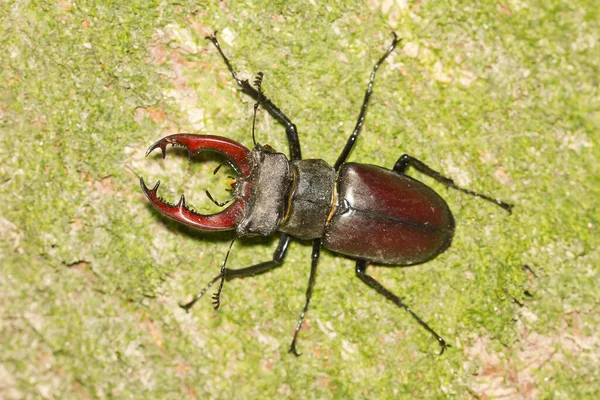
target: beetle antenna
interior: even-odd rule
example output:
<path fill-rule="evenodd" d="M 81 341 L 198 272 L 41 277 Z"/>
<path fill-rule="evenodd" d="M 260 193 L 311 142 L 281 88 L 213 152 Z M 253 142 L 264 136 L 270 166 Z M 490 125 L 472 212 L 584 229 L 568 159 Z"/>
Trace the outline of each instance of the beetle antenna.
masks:
<path fill-rule="evenodd" d="M 224 202 L 221 203 L 216 201 L 212 196 L 208 190 L 204 190 L 208 198 L 216 205 L 220 207 L 222 207 L 229 203 L 236 198 L 235 197 L 235 196 L 230 197 L 229 199 Z M 233 164 L 230 160 L 225 160 L 217 166 L 213 172 L 213 175 L 217 175 L 216 174 L 220 169 L 223 165 L 228 164 L 231 168 L 235 170 L 235 168 Z M 228 175 L 228 178 L 234 181 L 236 180 L 235 177 Z M 228 190 L 226 191 L 233 192 L 233 191 L 229 189 L 225 189 Z"/>
<path fill-rule="evenodd" d="M 232 169 L 236 170 L 235 166 L 233 164 L 230 160 L 225 160 L 217 166 L 213 172 L 213 175 L 217 175 L 216 174 L 224 164 L 228 164 Z"/>
<path fill-rule="evenodd" d="M 255 131 L 255 122 L 256 118 L 257 110 L 263 97 L 263 92 L 262 94 L 261 86 L 264 75 L 262 72 L 259 72 L 254 81 L 254 85 L 256 86 L 258 92 L 257 101 L 254 105 L 254 109 L 252 127 L 252 137 L 254 145 L 255 146 L 256 146 Z"/>
<path fill-rule="evenodd" d="M 220 297 L 226 276 L 226 264 L 232 247 L 238 236 L 236 234 L 230 244 L 224 261 L 221 268 L 220 278 L 221 278 L 219 286 L 217 292 L 214 293 L 212 298 L 213 300 L 213 305 L 215 310 L 218 310 L 220 306 Z"/>
<path fill-rule="evenodd" d="M 208 190 L 205 191 L 208 198 L 216 205 L 220 207 L 222 207 L 226 205 L 236 198 L 233 196 L 224 202 L 221 203 L 216 201 L 212 196 Z"/>
<path fill-rule="evenodd" d="M 264 73 L 260 72 L 259 71 L 256 77 L 255 76 L 254 84 L 257 88 L 258 92 L 262 95 L 261 88 L 262 81 L 264 76 Z"/>

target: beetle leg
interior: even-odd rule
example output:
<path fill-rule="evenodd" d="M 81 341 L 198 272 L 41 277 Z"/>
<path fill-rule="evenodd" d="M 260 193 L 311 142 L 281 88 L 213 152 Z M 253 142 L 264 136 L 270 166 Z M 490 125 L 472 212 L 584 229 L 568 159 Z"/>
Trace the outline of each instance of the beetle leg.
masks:
<path fill-rule="evenodd" d="M 225 55 L 221 48 L 216 36 L 217 32 L 216 32 L 211 36 L 206 36 L 205 39 L 210 40 L 217 49 L 236 83 L 241 87 L 242 91 L 261 104 L 264 109 L 268 112 L 278 121 L 286 127 L 286 134 L 288 138 L 290 154 L 290 160 L 297 160 L 301 159 L 301 151 L 296 127 L 286 115 L 266 97 L 252 86 L 247 80 L 243 80 L 238 77 L 229 60 Z"/>
<path fill-rule="evenodd" d="M 320 253 L 321 243 L 321 239 L 315 239 L 313 242 L 313 247 L 311 259 L 312 259 L 311 268 L 308 286 L 306 292 L 306 301 L 303 309 L 300 315 L 298 322 L 296 326 L 294 335 L 289 351 L 296 356 L 300 356 L 302 354 L 297 352 L 296 346 L 297 338 L 305 317 L 309 304 L 312 292 L 316 277 L 316 270 Z"/>
<path fill-rule="evenodd" d="M 346 160 L 348 156 L 355 144 L 356 140 L 358 137 L 364 121 L 369 100 L 373 90 L 373 86 L 376 73 L 379 67 L 402 39 L 398 39 L 396 34 L 392 32 L 394 38 L 392 43 L 384 54 L 375 65 L 371 74 L 359 116 L 353 132 L 348 139 L 346 144 L 334 166 L 336 172 Z"/>
<path fill-rule="evenodd" d="M 220 307 L 220 298 L 226 276 L 226 270 L 227 272 L 226 266 L 229 255 L 233 245 L 238 237 L 236 234 L 231 242 L 228 250 L 226 254 L 225 259 L 222 265 L 220 275 L 220 283 L 216 293 L 214 293 L 212 298 L 213 300 L 213 308 L 217 311 Z"/>
<path fill-rule="evenodd" d="M 419 160 L 409 155 L 405 154 L 399 158 L 394 167 L 393 170 L 398 173 L 404 175 L 408 166 L 412 166 L 420 172 L 434 179 L 447 186 L 465 193 L 471 195 L 478 197 L 495 204 L 506 210 L 510 214 L 512 214 L 513 205 L 467 189 L 465 189 L 456 185 L 453 180 L 442 175 Z"/>
<path fill-rule="evenodd" d="M 369 263 L 367 260 L 357 260 L 356 267 L 356 274 L 362 281 L 398 306 L 404 309 L 411 314 L 412 317 L 424 328 L 436 338 L 441 348 L 440 356 L 444 352 L 446 348 L 451 346 L 431 328 L 405 304 L 403 303 L 402 299 L 388 290 L 372 277 L 365 273 Z"/>
<path fill-rule="evenodd" d="M 244 268 L 240 269 L 233 269 L 225 268 L 224 274 L 227 281 L 236 278 L 241 278 L 261 274 L 281 265 L 285 256 L 291 239 L 289 235 L 285 233 L 281 233 L 278 245 L 273 255 L 273 260 L 268 261 Z M 223 278 L 221 273 L 214 278 L 196 295 L 192 301 L 184 304 L 180 304 L 180 307 L 187 311 L 218 281 Z"/>

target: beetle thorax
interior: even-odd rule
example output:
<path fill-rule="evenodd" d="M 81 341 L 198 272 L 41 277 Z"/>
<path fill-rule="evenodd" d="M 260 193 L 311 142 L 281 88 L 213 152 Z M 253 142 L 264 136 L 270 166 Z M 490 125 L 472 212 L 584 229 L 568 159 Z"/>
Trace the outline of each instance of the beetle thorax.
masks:
<path fill-rule="evenodd" d="M 250 196 L 246 199 L 247 206 L 244 216 L 235 229 L 240 236 L 253 234 L 270 235 L 278 229 L 280 222 L 285 215 L 287 199 L 289 198 L 293 177 L 287 157 L 283 154 L 268 150 L 258 144 L 251 152 L 251 159 L 252 171 L 249 177 L 239 182 L 239 187 L 236 191 L 238 195 L 243 196 L 245 186 L 250 185 Z"/>
<path fill-rule="evenodd" d="M 323 160 L 315 159 L 289 161 L 284 154 L 275 152 L 269 148 L 258 145 L 251 152 L 251 173 L 247 178 L 238 180 L 236 187 L 236 196 L 243 198 L 247 206 L 243 217 L 237 226 L 237 235 L 269 235 L 279 230 L 301 239 L 312 239 L 320 237 L 324 231 L 333 201 L 335 170 Z"/>

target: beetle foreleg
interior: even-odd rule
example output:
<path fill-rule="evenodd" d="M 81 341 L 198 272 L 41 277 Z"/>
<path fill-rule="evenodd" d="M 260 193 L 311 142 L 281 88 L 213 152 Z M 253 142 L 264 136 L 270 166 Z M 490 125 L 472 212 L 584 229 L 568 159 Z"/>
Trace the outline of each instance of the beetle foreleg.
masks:
<path fill-rule="evenodd" d="M 365 283 L 399 307 L 403 308 L 424 328 L 434 336 L 435 336 L 441 348 L 440 356 L 444 352 L 446 348 L 451 346 L 431 328 L 405 304 L 403 302 L 401 298 L 393 294 L 372 277 L 365 273 L 369 263 L 367 260 L 358 260 L 356 264 L 356 275 Z"/>
<path fill-rule="evenodd" d="M 404 154 L 397 161 L 393 169 L 396 172 L 404 175 L 408 166 L 412 166 L 420 172 L 434 179 L 447 186 L 465 193 L 471 195 L 478 197 L 495 204 L 506 210 L 510 214 L 512 214 L 513 205 L 467 189 L 465 189 L 456 185 L 453 180 L 442 175 L 419 160 L 409 155 Z"/>
<path fill-rule="evenodd" d="M 253 87 L 247 80 L 243 80 L 238 77 L 229 60 L 225 55 L 220 46 L 215 32 L 212 36 L 206 36 L 205 39 L 210 40 L 217 49 L 236 83 L 241 87 L 242 91 L 252 97 L 255 101 L 259 101 L 263 108 L 269 112 L 272 116 L 286 127 L 286 134 L 288 138 L 291 160 L 297 160 L 301 159 L 301 151 L 296 127 L 284 113 L 260 92 Z"/>
<path fill-rule="evenodd" d="M 306 292 L 306 301 L 303 309 L 300 315 L 298 322 L 296 326 L 294 335 L 289 351 L 296 356 L 300 356 L 302 354 L 297 352 L 296 346 L 297 338 L 305 317 L 309 304 L 312 292 L 316 277 L 316 271 L 319 257 L 320 253 L 321 243 L 321 239 L 315 239 L 313 242 L 313 247 L 311 259 L 312 259 L 311 268 L 308 286 Z"/>
<path fill-rule="evenodd" d="M 278 245 L 273 255 L 273 259 L 269 261 L 261 263 L 248 267 L 240 269 L 231 269 L 225 268 L 224 275 L 224 279 L 228 281 L 235 278 L 241 278 L 261 274 L 281 265 L 287 251 L 290 240 L 289 234 L 281 233 Z M 187 312 L 218 280 L 223 279 L 221 273 L 214 278 L 196 295 L 192 301 L 179 305 Z"/>

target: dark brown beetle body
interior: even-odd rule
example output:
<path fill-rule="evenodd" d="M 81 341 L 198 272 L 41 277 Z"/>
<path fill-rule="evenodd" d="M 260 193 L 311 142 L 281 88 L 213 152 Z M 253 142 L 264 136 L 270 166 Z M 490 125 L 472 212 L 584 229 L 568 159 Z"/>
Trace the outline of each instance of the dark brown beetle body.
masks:
<path fill-rule="evenodd" d="M 245 80 L 240 80 L 222 51 L 215 36 L 208 37 L 219 51 L 234 79 L 244 92 L 256 100 L 255 111 L 259 104 L 285 126 L 290 148 L 290 158 L 258 143 L 251 151 L 239 143 L 227 138 L 209 135 L 177 134 L 163 138 L 150 147 L 147 154 L 157 148 L 162 150 L 163 158 L 168 144 L 183 146 L 192 154 L 209 149 L 223 154 L 239 176 L 233 183 L 233 203 L 219 213 L 212 215 L 198 214 L 186 206 L 184 196 L 175 206 L 157 197 L 159 181 L 153 189 L 147 188 L 141 179 L 141 186 L 151 203 L 163 214 L 187 225 L 206 231 L 235 230 L 236 236 L 269 235 L 279 231 L 280 239 L 272 260 L 240 269 L 226 269 L 227 256 L 218 275 L 183 308 L 187 310 L 215 283 L 220 280 L 219 289 L 213 297 L 215 308 L 219 307 L 220 294 L 225 280 L 260 274 L 281 265 L 292 236 L 313 242 L 311 269 L 304 308 L 297 324 L 290 351 L 297 355 L 296 340 L 310 301 L 321 247 L 356 259 L 355 271 L 358 278 L 399 307 L 404 308 L 429 332 L 435 336 L 443 351 L 449 345 L 396 296 L 365 272 L 370 263 L 406 266 L 425 262 L 444 252 L 450 245 L 454 234 L 455 222 L 448 205 L 434 190 L 405 174 L 409 166 L 447 186 L 492 202 L 510 212 L 512 205 L 457 186 L 450 180 L 417 159 L 405 154 L 401 156 L 391 170 L 372 165 L 345 162 L 360 132 L 373 86 L 376 71 L 399 41 L 394 34 L 394 42 L 374 66 L 356 126 L 333 167 L 319 159 L 302 160 L 296 127 L 261 91 L 262 72 L 255 82 L 256 89 Z"/>
<path fill-rule="evenodd" d="M 323 235 L 323 245 L 330 250 L 356 258 L 369 260 L 376 263 L 399 265 L 409 265 L 418 264 L 429 260 L 441 253 L 449 247 L 454 233 L 454 220 L 451 212 L 445 201 L 431 188 L 412 178 L 378 166 L 352 163 L 346 163 L 341 167 L 337 181 L 338 197 L 336 210 Z"/>
<path fill-rule="evenodd" d="M 344 162 L 338 173 L 324 161 L 318 159 L 300 160 L 288 162 L 283 154 L 267 152 L 258 147 L 252 151 L 253 159 L 260 160 L 260 166 L 246 181 L 251 182 L 254 189 L 251 195 L 253 205 L 236 226 L 239 235 L 258 234 L 269 235 L 279 230 L 301 239 L 308 240 L 322 238 L 323 247 L 348 256 L 383 264 L 402 265 L 412 265 L 431 260 L 450 246 L 454 230 L 454 220 L 447 204 L 435 191 L 415 179 L 378 166 Z"/>

